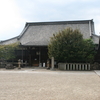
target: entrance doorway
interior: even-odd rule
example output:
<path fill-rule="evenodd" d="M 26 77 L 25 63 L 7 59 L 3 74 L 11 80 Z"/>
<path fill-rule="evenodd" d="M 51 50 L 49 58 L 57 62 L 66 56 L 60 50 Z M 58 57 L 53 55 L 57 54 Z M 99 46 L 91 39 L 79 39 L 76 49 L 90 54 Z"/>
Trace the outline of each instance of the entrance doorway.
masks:
<path fill-rule="evenodd" d="M 22 45 L 21 50 L 18 50 L 20 54 L 18 57 L 18 59 L 22 59 L 24 61 L 22 62 L 27 62 L 29 66 L 33 66 L 37 67 L 40 66 L 44 67 L 48 65 L 46 65 L 47 63 L 48 55 L 48 51 L 47 46 L 38 46 L 40 47 L 34 46 L 23 46 Z"/>

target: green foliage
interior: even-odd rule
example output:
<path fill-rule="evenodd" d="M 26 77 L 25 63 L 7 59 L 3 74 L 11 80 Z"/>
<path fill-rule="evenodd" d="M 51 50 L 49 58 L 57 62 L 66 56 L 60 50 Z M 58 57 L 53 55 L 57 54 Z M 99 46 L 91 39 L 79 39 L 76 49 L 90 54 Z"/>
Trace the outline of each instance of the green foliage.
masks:
<path fill-rule="evenodd" d="M 64 30 L 57 32 L 59 33 L 54 34 L 53 37 L 52 36 L 49 44 L 48 47 L 48 54 L 50 59 L 53 56 L 57 61 L 64 62 L 89 62 L 93 61 L 95 52 L 94 47 L 94 45 L 91 39 L 83 39 L 83 37 L 80 31 L 76 29 L 77 30 L 74 30 L 70 28 Z"/>
<path fill-rule="evenodd" d="M 4 45 L 0 45 L 0 59 L 9 60 L 15 58 L 15 50 L 18 49 L 19 45 L 18 43 L 12 43 L 14 44 Z"/>

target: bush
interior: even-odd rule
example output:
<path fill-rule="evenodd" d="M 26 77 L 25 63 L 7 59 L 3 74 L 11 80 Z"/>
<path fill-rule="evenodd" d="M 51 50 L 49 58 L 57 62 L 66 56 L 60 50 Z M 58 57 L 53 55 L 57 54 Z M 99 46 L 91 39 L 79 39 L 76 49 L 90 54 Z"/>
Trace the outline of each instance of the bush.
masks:
<path fill-rule="evenodd" d="M 15 50 L 18 48 L 19 44 L 17 43 L 12 43 L 14 44 L 4 45 L 0 45 L 0 59 L 9 60 L 13 59 L 14 57 L 15 59 Z"/>
<path fill-rule="evenodd" d="M 94 58 L 95 52 L 94 48 L 95 46 L 91 39 L 83 39 L 83 37 L 80 31 L 76 29 L 77 30 L 74 30 L 70 28 L 64 30 L 57 32 L 59 33 L 54 34 L 53 37 L 52 36 L 49 44 L 48 47 L 48 52 L 49 58 L 54 57 L 56 61 L 57 60 L 59 62 L 92 62 Z"/>
<path fill-rule="evenodd" d="M 14 68 L 13 64 L 9 64 L 11 63 L 7 64 L 6 65 L 6 69 L 14 69 Z"/>

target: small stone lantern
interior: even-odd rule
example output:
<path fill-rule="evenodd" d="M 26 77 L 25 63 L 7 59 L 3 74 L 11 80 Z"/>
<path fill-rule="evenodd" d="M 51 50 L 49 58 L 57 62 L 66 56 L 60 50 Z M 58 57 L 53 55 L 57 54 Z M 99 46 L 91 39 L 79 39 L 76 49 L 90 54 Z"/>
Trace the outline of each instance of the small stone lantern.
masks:
<path fill-rule="evenodd" d="M 19 58 L 18 63 L 18 69 L 21 69 L 21 60 Z"/>

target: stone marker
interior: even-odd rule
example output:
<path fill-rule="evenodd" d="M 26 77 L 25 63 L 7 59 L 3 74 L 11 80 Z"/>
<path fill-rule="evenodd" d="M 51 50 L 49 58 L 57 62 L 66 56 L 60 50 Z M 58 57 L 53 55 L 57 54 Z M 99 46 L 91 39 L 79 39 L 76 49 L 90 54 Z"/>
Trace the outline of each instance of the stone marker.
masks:
<path fill-rule="evenodd" d="M 54 70 L 54 57 L 52 57 L 51 60 L 51 70 Z"/>

